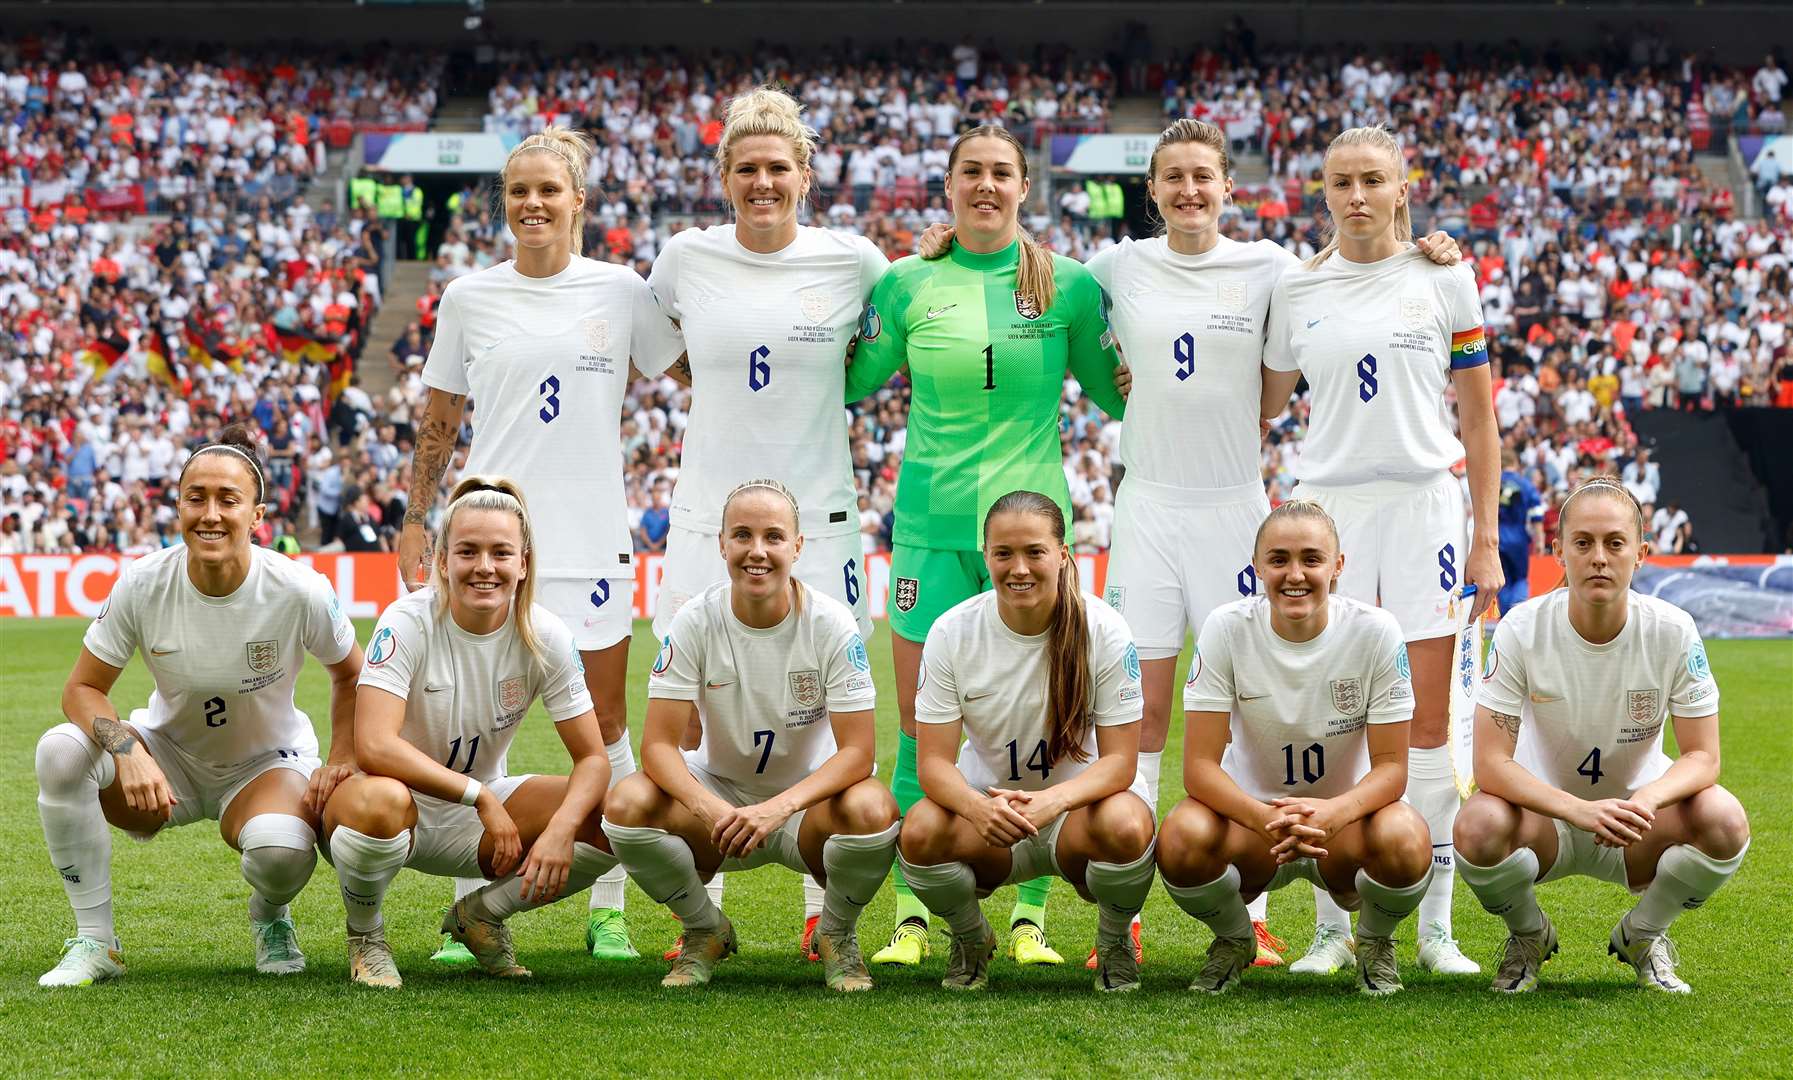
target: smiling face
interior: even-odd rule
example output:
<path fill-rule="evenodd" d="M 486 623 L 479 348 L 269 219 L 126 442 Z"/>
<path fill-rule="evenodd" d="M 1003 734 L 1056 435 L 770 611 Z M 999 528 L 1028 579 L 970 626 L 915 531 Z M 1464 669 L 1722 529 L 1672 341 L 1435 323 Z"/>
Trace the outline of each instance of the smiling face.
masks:
<path fill-rule="evenodd" d="M 523 545 L 521 523 L 516 514 L 510 510 L 466 508 L 455 513 L 445 544 L 437 557 L 439 577 L 448 584 L 450 609 L 458 623 L 468 630 L 483 626 L 489 629 L 501 624 L 512 603 L 519 585 L 528 575 L 528 554 Z"/>
<path fill-rule="evenodd" d="M 774 133 L 742 136 L 729 148 L 724 176 L 726 191 L 739 227 L 761 236 L 772 237 L 794 232 L 799 208 L 807 194 L 810 180 L 809 170 L 800 165 L 789 139 Z"/>
<path fill-rule="evenodd" d="M 1071 559 L 1071 553 L 1053 527 L 1053 522 L 1043 514 L 1020 512 L 1006 512 L 992 515 L 986 524 L 984 557 L 999 607 L 1022 617 L 1012 621 L 1024 624 L 1036 624 L 1051 613 L 1058 601 L 1058 585 L 1061 568 Z"/>
<path fill-rule="evenodd" d="M 563 249 L 570 253 L 575 216 L 584 208 L 584 195 L 573 187 L 568 166 L 558 153 L 544 148 L 516 154 L 510 161 L 505 172 L 504 201 L 507 222 L 520 247 L 548 253 Z"/>
<path fill-rule="evenodd" d="M 764 488 L 747 490 L 735 496 L 725 506 L 723 527 L 719 543 L 733 589 L 753 606 L 772 602 L 789 588 L 791 568 L 801 551 L 802 541 L 790 502 L 777 492 Z"/>
<path fill-rule="evenodd" d="M 1326 201 L 1340 237 L 1359 242 L 1371 242 L 1393 234 L 1396 208 L 1405 202 L 1407 186 L 1399 161 L 1384 148 L 1367 144 L 1348 144 L 1334 149 L 1326 156 L 1324 176 Z"/>
<path fill-rule="evenodd" d="M 1594 491 L 1584 492 L 1567 503 L 1554 549 L 1563 567 L 1572 596 L 1584 603 L 1599 606 L 1614 602 L 1625 594 L 1637 569 L 1648 552 L 1648 544 L 1641 538 L 1637 516 L 1622 492 Z"/>
<path fill-rule="evenodd" d="M 1233 185 L 1230 178 L 1226 177 L 1219 152 L 1207 145 L 1196 142 L 1182 142 L 1166 146 L 1157 152 L 1156 171 L 1148 181 L 1148 191 L 1168 229 L 1174 233 L 1200 234 L 1216 228 Z"/>
<path fill-rule="evenodd" d="M 198 454 L 187 467 L 180 486 L 179 518 L 183 537 L 192 556 L 205 563 L 217 564 L 247 556 L 251 534 L 263 519 L 264 507 L 256 502 L 256 480 L 249 465 L 234 453 L 211 452 Z"/>
<path fill-rule="evenodd" d="M 961 240 L 970 240 L 978 250 L 998 250 L 1011 241 L 1016 231 L 1019 209 L 1029 190 L 1024 163 L 1015 147 L 1004 139 L 994 136 L 978 136 L 959 143 L 949 174 L 947 189 L 954 216 L 954 226 Z"/>
<path fill-rule="evenodd" d="M 1260 534 L 1254 559 L 1261 587 L 1276 615 L 1288 624 L 1300 624 L 1324 611 L 1328 596 L 1342 569 L 1343 561 L 1335 536 L 1324 520 L 1314 516 L 1288 516 L 1268 523 Z"/>

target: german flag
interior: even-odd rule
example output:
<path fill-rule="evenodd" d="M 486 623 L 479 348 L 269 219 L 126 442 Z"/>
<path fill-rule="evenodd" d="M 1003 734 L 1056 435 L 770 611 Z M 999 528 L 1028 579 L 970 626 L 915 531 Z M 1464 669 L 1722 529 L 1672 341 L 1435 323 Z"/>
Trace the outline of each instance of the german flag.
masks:
<path fill-rule="evenodd" d="M 284 329 L 269 323 L 269 331 L 282 355 L 289 362 L 297 363 L 305 358 L 318 363 L 331 363 L 339 356 L 340 348 L 317 334 L 304 328 Z"/>
<path fill-rule="evenodd" d="M 354 359 L 344 351 L 337 349 L 337 354 L 329 363 L 329 382 L 326 389 L 327 401 L 333 404 L 349 386 L 354 372 Z"/>
<path fill-rule="evenodd" d="M 84 345 L 78 354 L 79 361 L 91 367 L 97 375 L 104 376 L 129 349 L 129 343 L 121 336 L 113 333 L 106 336 L 94 338 Z"/>
<path fill-rule="evenodd" d="M 192 384 L 185 367 L 168 341 L 161 334 L 152 331 L 144 335 L 143 346 L 146 356 L 146 366 L 151 377 L 165 384 L 169 389 L 185 395 L 190 394 Z"/>
<path fill-rule="evenodd" d="M 194 362 L 209 366 L 215 363 L 221 363 L 240 374 L 244 369 L 241 357 L 242 345 L 227 342 L 222 333 L 215 328 L 207 326 L 196 318 L 189 317 L 183 329 L 188 358 Z"/>

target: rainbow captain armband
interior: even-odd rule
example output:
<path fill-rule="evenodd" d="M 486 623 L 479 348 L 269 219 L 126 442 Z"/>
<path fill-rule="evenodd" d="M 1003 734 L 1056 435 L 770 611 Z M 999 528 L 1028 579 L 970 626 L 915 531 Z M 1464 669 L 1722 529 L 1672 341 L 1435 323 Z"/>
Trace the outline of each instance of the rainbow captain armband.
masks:
<path fill-rule="evenodd" d="M 1487 346 L 1483 328 L 1479 326 L 1452 334 L 1450 357 L 1450 369 L 1455 370 L 1471 368 L 1489 362 Z"/>

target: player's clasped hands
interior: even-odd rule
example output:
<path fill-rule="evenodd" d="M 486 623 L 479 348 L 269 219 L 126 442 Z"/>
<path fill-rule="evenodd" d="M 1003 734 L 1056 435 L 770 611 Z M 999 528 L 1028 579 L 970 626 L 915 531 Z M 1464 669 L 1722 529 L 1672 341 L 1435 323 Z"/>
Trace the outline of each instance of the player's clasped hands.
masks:
<path fill-rule="evenodd" d="M 1038 828 L 1024 810 L 1034 795 L 1029 792 L 992 787 L 987 789 L 989 799 L 975 804 L 969 819 L 980 837 L 992 845 L 1009 846 L 1038 833 Z"/>
<path fill-rule="evenodd" d="M 1570 824 L 1593 834 L 1597 843 L 1601 846 L 1623 848 L 1639 841 L 1654 823 L 1654 811 L 1636 800 L 1615 798 L 1581 802 Z"/>
<path fill-rule="evenodd" d="M 1264 833 L 1272 842 L 1271 850 L 1279 866 L 1303 858 L 1324 858 L 1330 853 L 1324 845 L 1338 831 L 1340 815 L 1332 800 L 1301 798 L 1278 798 L 1270 804 L 1277 813 L 1265 824 Z"/>
<path fill-rule="evenodd" d="M 744 858 L 750 855 L 789 820 L 792 812 L 769 801 L 739 807 L 729 806 L 717 819 L 712 828 L 711 839 L 724 858 Z"/>

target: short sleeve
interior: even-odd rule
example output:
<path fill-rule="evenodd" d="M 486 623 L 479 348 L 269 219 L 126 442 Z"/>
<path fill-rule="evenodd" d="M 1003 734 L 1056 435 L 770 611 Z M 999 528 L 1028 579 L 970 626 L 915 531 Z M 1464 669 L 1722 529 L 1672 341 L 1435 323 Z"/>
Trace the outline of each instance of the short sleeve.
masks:
<path fill-rule="evenodd" d="M 683 318 L 678 302 L 679 265 L 683 248 L 689 241 L 685 239 L 686 233 L 679 233 L 670 238 L 657 256 L 652 266 L 647 282 L 661 310 L 671 319 L 678 320 Z"/>
<path fill-rule="evenodd" d="M 890 263 L 883 253 L 874 243 L 862 236 L 855 237 L 855 246 L 859 259 L 859 295 L 863 303 L 868 302 L 873 290 L 889 268 Z"/>
<path fill-rule="evenodd" d="M 905 320 L 908 303 L 907 289 L 897 266 L 893 265 L 876 283 L 862 320 L 857 347 L 847 372 L 846 401 L 850 403 L 860 400 L 877 390 L 907 361 Z"/>
<path fill-rule="evenodd" d="M 1522 653 L 1519 647 L 1514 619 L 1510 614 L 1497 627 L 1489 650 L 1485 658 L 1482 684 L 1477 696 L 1477 704 L 1495 712 L 1516 716 L 1520 715 L 1529 691 Z"/>
<path fill-rule="evenodd" d="M 332 586 L 321 574 L 313 574 L 308 584 L 307 606 L 305 620 L 304 649 L 328 666 L 340 662 L 350 654 L 356 641 L 353 623 L 348 619 Z"/>
<path fill-rule="evenodd" d="M 1132 245 L 1133 241 L 1129 238 L 1124 238 L 1118 243 L 1099 251 L 1084 263 L 1084 267 L 1103 290 L 1111 296 L 1115 291 L 1114 275 L 1120 264 L 1121 253 Z"/>
<path fill-rule="evenodd" d="M 466 395 L 471 391 L 466 372 L 465 341 L 459 312 L 458 293 L 452 282 L 444 291 L 437 306 L 435 332 L 423 373 L 423 380 L 426 386 L 457 395 Z"/>
<path fill-rule="evenodd" d="M 1114 726 L 1139 721 L 1143 715 L 1143 700 L 1139 657 L 1134 643 L 1129 635 L 1110 625 L 1101 635 L 1101 654 L 1095 667 L 1092 719 L 1097 726 Z"/>
<path fill-rule="evenodd" d="M 594 706 L 584 679 L 584 665 L 570 632 L 559 618 L 544 609 L 537 608 L 534 614 L 534 623 L 544 655 L 540 663 L 542 669 L 539 694 L 545 711 L 553 722 L 558 723 L 580 716 L 592 710 Z"/>
<path fill-rule="evenodd" d="M 867 651 L 855 625 L 850 626 L 843 620 L 830 620 L 830 645 L 822 660 L 828 711 L 839 713 L 874 709 L 876 701 L 876 694 Z"/>
<path fill-rule="evenodd" d="M 1411 721 L 1414 705 L 1409 658 L 1407 648 L 1398 628 L 1391 618 L 1381 623 L 1382 631 L 1369 681 L 1368 694 L 1367 722 L 1375 724 Z"/>
<path fill-rule="evenodd" d="M 84 637 L 84 645 L 91 654 L 112 667 L 121 668 L 127 665 L 139 646 L 140 640 L 133 600 L 134 584 L 133 566 L 127 565 L 116 581 L 99 614 L 89 626 Z"/>
<path fill-rule="evenodd" d="M 949 723 L 963 720 L 962 703 L 957 688 L 953 660 L 955 645 L 946 634 L 930 632 L 924 644 L 920 677 L 915 700 L 915 717 L 918 722 L 933 724 Z"/>
<path fill-rule="evenodd" d="M 631 295 L 631 361 L 644 376 L 654 377 L 664 372 L 685 350 L 682 334 L 656 300 L 655 294 L 646 281 L 631 272 L 624 280 Z"/>
<path fill-rule="evenodd" d="M 1222 620 L 1211 615 L 1203 623 L 1184 688 L 1184 710 L 1189 711 L 1230 713 L 1235 706 L 1235 686 L 1229 641 Z"/>
<path fill-rule="evenodd" d="M 1714 715 L 1718 712 L 1719 700 L 1718 688 L 1710 670 L 1707 654 L 1697 629 L 1689 618 L 1684 627 L 1684 646 L 1682 652 L 1682 662 L 1677 669 L 1669 695 L 1670 716 L 1688 718 L 1696 718 Z"/>
<path fill-rule="evenodd" d="M 1451 337 L 1450 366 L 1452 370 L 1468 369 L 1487 364 L 1489 357 L 1484 333 L 1480 298 L 1474 282 L 1473 272 L 1466 266 L 1459 265 L 1451 268 L 1445 299 Z"/>
<path fill-rule="evenodd" d="M 705 636 L 702 604 L 687 603 L 675 617 L 650 670 L 648 697 L 696 702 L 702 684 Z"/>
<path fill-rule="evenodd" d="M 375 628 L 357 684 L 376 687 L 408 701 L 414 679 L 421 670 L 427 655 L 428 644 L 425 629 L 413 614 L 394 604 L 384 613 Z"/>
<path fill-rule="evenodd" d="M 1118 361 L 1105 316 L 1103 292 L 1093 277 L 1078 263 L 1054 256 L 1054 267 L 1061 293 L 1054 305 L 1068 304 L 1067 366 L 1084 393 L 1111 418 L 1122 419 L 1126 402 L 1114 385 L 1114 374 Z"/>
<path fill-rule="evenodd" d="M 1290 344 L 1290 300 L 1287 287 L 1288 275 L 1286 271 L 1272 290 L 1266 318 L 1266 336 L 1262 358 L 1263 365 L 1270 370 L 1284 372 L 1298 371 L 1299 367 Z"/>

